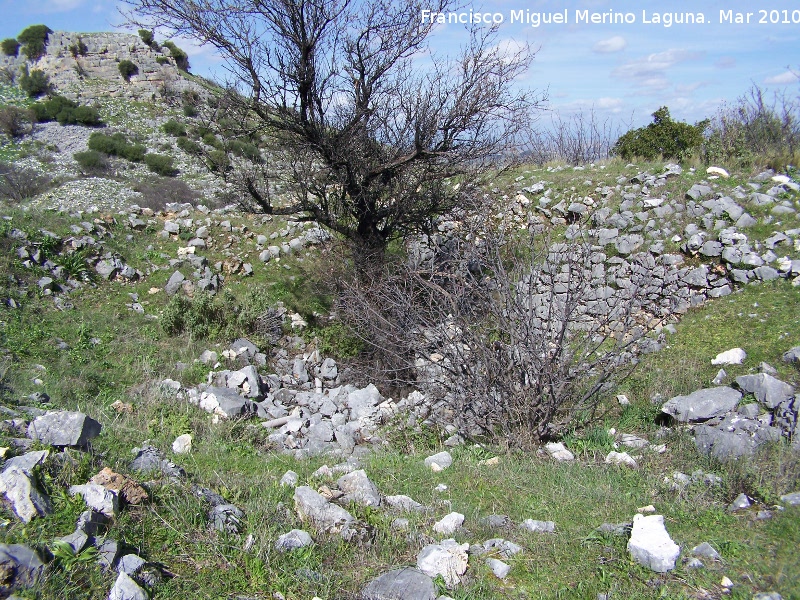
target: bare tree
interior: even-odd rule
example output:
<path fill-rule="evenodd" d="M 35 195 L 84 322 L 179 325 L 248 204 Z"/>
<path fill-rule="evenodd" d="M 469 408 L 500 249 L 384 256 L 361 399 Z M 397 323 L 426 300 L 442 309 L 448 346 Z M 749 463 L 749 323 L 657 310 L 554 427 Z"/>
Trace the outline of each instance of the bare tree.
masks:
<path fill-rule="evenodd" d="M 560 435 L 583 419 L 591 419 L 604 393 L 631 371 L 640 352 L 654 341 L 645 337 L 651 317 L 650 309 L 652 258 L 645 254 L 631 260 L 628 273 L 618 273 L 625 286 L 612 287 L 592 270 L 596 252 L 588 241 L 578 238 L 554 244 L 547 236 L 492 229 L 484 217 L 464 235 L 448 239 L 444 245 L 414 265 L 397 265 L 380 275 L 381 286 L 371 286 L 354 279 L 344 282 L 340 312 L 383 359 L 387 377 L 416 386 L 427 394 L 430 405 L 438 406 L 430 417 L 443 424 L 452 423 L 465 435 L 498 437 L 518 443 L 525 439 L 549 439 Z"/>
<path fill-rule="evenodd" d="M 427 42 L 435 26 L 432 19 L 422 20 L 422 9 L 444 13 L 459 9 L 453 0 L 434 0 L 433 4 L 412 0 L 125 0 L 133 8 L 129 18 L 141 27 L 163 26 L 213 46 L 224 56 L 240 106 L 250 123 L 274 134 L 279 152 L 275 158 L 292 199 L 289 207 L 276 207 L 259 169 L 247 188 L 256 207 L 268 213 L 299 212 L 340 233 L 364 251 L 382 253 L 390 239 L 427 228 L 432 217 L 467 201 L 474 191 L 475 174 L 515 150 L 537 100 L 513 87 L 514 80 L 527 66 L 532 56 L 528 46 L 511 51 L 498 44 L 497 28 L 475 26 L 458 59 L 448 60 L 430 52 Z"/>

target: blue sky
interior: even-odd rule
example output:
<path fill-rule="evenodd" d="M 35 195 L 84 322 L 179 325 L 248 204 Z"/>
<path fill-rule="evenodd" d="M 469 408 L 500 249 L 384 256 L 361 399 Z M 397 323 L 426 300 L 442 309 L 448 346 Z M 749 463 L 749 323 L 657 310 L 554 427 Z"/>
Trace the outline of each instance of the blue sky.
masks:
<path fill-rule="evenodd" d="M 791 72 L 800 73 L 800 4 L 786 0 L 709 2 L 654 2 L 582 0 L 477 0 L 460 11 L 469 19 L 469 11 L 501 15 L 500 42 L 511 47 L 528 42 L 536 51 L 535 60 L 518 84 L 548 93 L 550 107 L 564 114 L 593 108 L 597 114 L 637 126 L 649 122 L 652 111 L 667 104 L 673 116 L 693 122 L 710 115 L 724 101 L 734 101 L 755 84 L 771 93 L 784 91 L 794 98 L 800 97 L 800 82 Z M 99 0 L 44 0 L 38 1 L 0 0 L 0 38 L 12 37 L 28 25 L 42 22 L 53 29 L 84 32 L 118 30 L 124 20 L 117 10 L 118 2 Z M 186 40 L 178 43 L 189 52 L 193 72 L 203 75 L 223 74 L 219 56 Z M 463 24 L 440 24 L 430 42 L 433 48 L 442 52 L 454 51 L 463 35 Z M 534 20 L 536 13 L 563 15 L 565 10 L 568 22 L 533 25 L 511 21 L 520 12 Z M 628 23 L 575 22 L 585 11 L 633 21 Z M 664 25 L 664 13 L 693 13 L 696 23 Z M 751 13 L 750 23 L 720 23 L 721 11 L 731 11 L 731 15 Z M 656 23 L 656 13 L 662 15 L 661 23 Z M 699 23 L 698 11 L 706 22 Z M 777 17 L 778 23 L 768 22 Z"/>

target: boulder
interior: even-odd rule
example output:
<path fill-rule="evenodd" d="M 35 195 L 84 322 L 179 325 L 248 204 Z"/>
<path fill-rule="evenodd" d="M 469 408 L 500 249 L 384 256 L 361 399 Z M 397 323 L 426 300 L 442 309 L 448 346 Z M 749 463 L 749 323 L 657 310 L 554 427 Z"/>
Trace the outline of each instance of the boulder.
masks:
<path fill-rule="evenodd" d="M 364 470 L 356 470 L 339 478 L 337 484 L 338 488 L 344 493 L 343 502 L 354 502 L 359 505 L 377 507 L 381 505 L 381 497 L 377 487 L 367 476 Z"/>
<path fill-rule="evenodd" d="M 38 490 L 32 476 L 17 467 L 12 466 L 5 469 L 0 475 L 0 492 L 19 519 L 26 523 L 30 522 L 34 517 L 49 515 L 52 511 L 49 499 L 46 495 Z"/>
<path fill-rule="evenodd" d="M 748 375 L 737 377 L 736 382 L 740 389 L 748 393 L 752 393 L 760 403 L 773 410 L 783 402 L 792 399 L 794 395 L 794 387 L 766 373 L 760 373 L 755 375 Z"/>
<path fill-rule="evenodd" d="M 442 576 L 448 588 L 452 588 L 460 582 L 460 576 L 466 572 L 468 561 L 467 551 L 469 547 L 469 543 L 459 544 L 454 539 L 447 539 L 437 544 L 431 544 L 422 549 L 417 558 L 417 567 L 425 574 L 431 577 Z"/>
<path fill-rule="evenodd" d="M 354 518 L 348 511 L 331 503 L 323 496 L 307 486 L 302 486 L 295 489 L 294 498 L 296 512 L 303 522 L 308 522 L 317 529 L 326 532 L 333 533 L 340 532 L 353 522 Z"/>
<path fill-rule="evenodd" d="M 65 411 L 54 411 L 38 417 L 29 425 L 27 432 L 29 438 L 55 446 L 70 446 L 81 447 L 86 446 L 89 441 L 100 434 L 102 427 L 100 423 L 81 412 Z"/>
<path fill-rule="evenodd" d="M 666 414 L 681 422 L 693 422 L 707 420 L 724 414 L 734 409 L 742 397 L 741 393 L 729 387 L 720 387 L 698 390 L 686 396 L 677 396 L 670 399 L 662 406 L 661 411 Z"/>
<path fill-rule="evenodd" d="M 450 535 L 460 528 L 463 524 L 465 517 L 462 513 L 452 512 L 433 525 L 433 530 L 438 533 L 446 535 Z"/>
<path fill-rule="evenodd" d="M 435 471 L 441 471 L 451 466 L 453 461 L 452 457 L 449 452 L 443 451 L 434 455 L 427 457 L 424 461 L 425 466 Z"/>
<path fill-rule="evenodd" d="M 653 515 L 645 516 L 637 513 L 633 520 L 633 526 L 630 539 L 628 543 L 628 549 L 633 559 L 643 566 L 648 567 L 656 572 L 663 573 L 674 569 L 676 561 L 680 553 L 680 548 L 670 537 L 664 526 L 664 517 L 660 515 Z"/>
<path fill-rule="evenodd" d="M 7 597 L 14 589 L 33 586 L 45 570 L 45 566 L 36 551 L 25 545 L 19 544 L 0 544 L 0 573 L 4 574 L 0 582 L 0 597 Z"/>
<path fill-rule="evenodd" d="M 717 355 L 711 362 L 712 365 L 717 365 L 740 364 L 746 359 L 746 352 L 740 348 L 733 348 Z"/>
<path fill-rule="evenodd" d="M 436 588 L 431 577 L 417 569 L 405 567 L 387 572 L 369 582 L 360 595 L 360 600 L 433 600 L 437 598 Z"/>

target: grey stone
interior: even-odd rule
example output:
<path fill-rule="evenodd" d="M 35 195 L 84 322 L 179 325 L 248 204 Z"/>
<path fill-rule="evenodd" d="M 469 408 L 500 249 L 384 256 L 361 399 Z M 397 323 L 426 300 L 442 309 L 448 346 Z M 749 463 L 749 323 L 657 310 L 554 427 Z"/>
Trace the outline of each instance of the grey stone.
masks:
<path fill-rule="evenodd" d="M 35 468 L 43 463 L 49 454 L 49 451 L 45 450 L 39 451 L 32 451 L 20 456 L 9 458 L 3 465 L 3 471 L 11 467 L 15 467 L 28 475 L 32 475 Z"/>
<path fill-rule="evenodd" d="M 299 477 L 297 473 L 289 469 L 282 477 L 279 483 L 281 487 L 296 487 L 299 480 Z"/>
<path fill-rule="evenodd" d="M 791 363 L 800 363 L 800 346 L 798 346 L 790 349 L 790 350 L 783 354 L 782 359 L 784 362 Z"/>
<path fill-rule="evenodd" d="M 89 537 L 85 532 L 78 530 L 64 537 L 58 538 L 58 541 L 68 544 L 72 549 L 75 554 L 82 552 L 89 542 Z"/>
<path fill-rule="evenodd" d="M 287 533 L 280 535 L 275 544 L 275 548 L 281 552 L 285 552 L 308 546 L 313 545 L 314 541 L 308 533 L 302 530 L 294 529 Z"/>
<path fill-rule="evenodd" d="M 783 402 L 793 399 L 794 393 L 794 387 L 766 373 L 761 373 L 754 375 L 748 375 L 737 377 L 736 380 L 737 385 L 744 391 L 748 393 L 752 393 L 760 403 L 771 409 L 774 409 Z"/>
<path fill-rule="evenodd" d="M 664 525 L 664 517 L 660 515 L 653 515 L 645 516 L 637 513 L 633 520 L 633 526 L 630 539 L 628 543 L 628 550 L 634 560 L 656 572 L 663 573 L 674 569 L 676 561 L 680 553 L 680 547 L 672 541 Z"/>
<path fill-rule="evenodd" d="M 540 533 L 553 533 L 555 530 L 555 523 L 552 521 L 542 521 L 531 519 L 527 519 L 520 523 L 519 528 L 529 532 Z"/>
<path fill-rule="evenodd" d="M 370 581 L 360 594 L 360 600 L 433 600 L 437 598 L 435 586 L 431 577 L 414 568 L 405 567 L 387 572 Z"/>
<path fill-rule="evenodd" d="M 704 197 L 712 193 L 712 189 L 708 186 L 698 184 L 694 184 L 686 193 L 686 198 L 694 200 Z"/>
<path fill-rule="evenodd" d="M 301 520 L 309 523 L 319 530 L 331 533 L 340 532 L 350 524 L 354 522 L 352 515 L 344 509 L 331 503 L 321 495 L 306 485 L 295 489 L 294 498 L 296 511 Z"/>
<path fill-rule="evenodd" d="M 124 573 L 128 575 L 134 575 L 140 571 L 146 564 L 145 560 L 135 554 L 130 553 L 121 557 L 116 568 L 119 573 Z"/>
<path fill-rule="evenodd" d="M 708 268 L 704 265 L 691 270 L 683 277 L 683 281 L 689 285 L 700 288 L 708 286 Z"/>
<path fill-rule="evenodd" d="M 258 407 L 253 401 L 241 396 L 233 389 L 211 386 L 201 393 L 199 405 L 202 409 L 226 418 L 245 417 L 251 417 L 256 415 L 258 411 Z"/>
<path fill-rule="evenodd" d="M 500 538 L 494 538 L 485 541 L 482 545 L 485 551 L 497 551 L 502 558 L 507 559 L 523 551 L 522 547 L 508 540 Z"/>
<path fill-rule="evenodd" d="M 106 538 L 97 546 L 98 554 L 97 561 L 100 566 L 105 569 L 115 569 L 121 550 L 120 546 L 116 540 L 110 538 Z"/>
<path fill-rule="evenodd" d="M 489 558 L 486 560 L 486 564 L 490 569 L 494 575 L 500 579 L 505 579 L 508 575 L 510 571 L 511 566 L 498 559 L 493 558 Z"/>
<path fill-rule="evenodd" d="M 595 529 L 601 533 L 618 537 L 628 537 L 632 528 L 632 523 L 604 523 Z"/>
<path fill-rule="evenodd" d="M 84 485 L 74 485 L 69 488 L 70 495 L 81 494 L 86 504 L 89 508 L 97 511 L 109 517 L 117 517 L 119 510 L 119 500 L 116 492 L 106 488 L 101 485 L 89 483 Z"/>
<path fill-rule="evenodd" d="M 235 352 L 238 357 L 243 355 L 248 358 L 253 358 L 258 352 L 258 347 L 254 344 L 245 338 L 240 338 L 231 343 L 230 349 Z"/>
<path fill-rule="evenodd" d="M 695 556 L 699 556 L 716 560 L 721 560 L 721 557 L 717 551 L 707 542 L 704 542 L 699 545 L 693 548 L 692 552 Z"/>
<path fill-rule="evenodd" d="M 55 446 L 72 446 L 83 447 L 93 438 L 100 434 L 102 427 L 100 423 L 81 412 L 65 411 L 54 411 L 38 417 L 29 425 L 27 433 L 29 438 Z"/>
<path fill-rule="evenodd" d="M 509 527 L 513 524 L 511 520 L 507 515 L 490 515 L 480 520 L 481 524 L 492 529 L 501 529 Z"/>
<path fill-rule="evenodd" d="M 751 503 L 749 497 L 745 494 L 741 492 L 727 508 L 728 512 L 736 512 L 750 507 Z"/>
<path fill-rule="evenodd" d="M 185 280 L 184 275 L 179 271 L 175 271 L 170 277 L 167 283 L 164 288 L 167 295 L 171 296 L 178 292 L 181 288 Z"/>
<path fill-rule="evenodd" d="M 0 596 L 4 597 L 14 589 L 33 586 L 44 572 L 45 566 L 36 551 L 25 545 L 19 544 L 0 544 L 0 570 L 3 574 L 3 578 L 0 582 Z"/>
<path fill-rule="evenodd" d="M 456 512 L 451 512 L 433 525 L 433 530 L 438 533 L 446 535 L 450 535 L 459 529 L 463 524 L 465 517 L 463 514 Z"/>
<path fill-rule="evenodd" d="M 240 533 L 243 528 L 244 513 L 239 508 L 232 504 L 220 504 L 212 508 L 209 512 L 209 520 L 213 528 L 222 531 L 230 533 Z"/>
<path fill-rule="evenodd" d="M 84 532 L 88 536 L 95 536 L 101 528 L 111 522 L 111 518 L 108 516 L 94 509 L 90 509 L 82 512 L 76 523 L 76 530 Z"/>
<path fill-rule="evenodd" d="M 780 496 L 780 500 L 781 502 L 790 506 L 800 506 L 800 491 Z"/>
<path fill-rule="evenodd" d="M 135 580 L 122 571 L 118 576 L 108 596 L 108 600 L 148 600 L 149 596 L 146 591 Z"/>
<path fill-rule="evenodd" d="M 319 374 L 322 379 L 330 381 L 336 379 L 338 375 L 338 369 L 335 361 L 331 358 L 326 358 L 322 363 L 320 367 Z"/>
<path fill-rule="evenodd" d="M 0 492 L 11 506 L 12 510 L 19 519 L 26 523 L 38 516 L 44 516 L 53 512 L 48 496 L 37 489 L 35 482 L 29 475 L 17 467 L 12 466 L 5 469 L 0 475 Z"/>
<path fill-rule="evenodd" d="M 699 253 L 705 256 L 709 257 L 713 257 L 720 256 L 722 253 L 723 247 L 721 243 L 716 241 L 707 241 L 700 247 Z"/>
<path fill-rule="evenodd" d="M 420 503 L 405 495 L 394 495 L 390 496 L 385 496 L 385 504 L 387 505 L 395 510 L 405 512 L 422 512 L 426 511 L 426 507 Z"/>
<path fill-rule="evenodd" d="M 763 266 L 759 266 L 753 270 L 753 272 L 757 278 L 763 281 L 769 281 L 777 279 L 780 276 L 777 270 L 771 267 L 765 265 Z"/>
<path fill-rule="evenodd" d="M 339 478 L 337 482 L 338 488 L 345 494 L 343 499 L 347 502 L 354 502 L 359 505 L 377 507 L 381 505 L 381 498 L 377 487 L 367 476 L 364 470 L 356 470 Z"/>
<path fill-rule="evenodd" d="M 676 396 L 667 401 L 661 408 L 662 412 L 671 416 L 681 422 L 690 422 L 706 420 L 723 414 L 735 408 L 742 397 L 741 393 L 727 386 L 698 390 L 687 396 Z"/>
<path fill-rule="evenodd" d="M 349 392 L 345 401 L 346 407 L 350 409 L 350 420 L 354 421 L 358 421 L 362 419 L 374 417 L 380 410 L 376 408 L 383 400 L 378 390 L 373 384 L 369 384 L 368 386 L 362 389 Z"/>
<path fill-rule="evenodd" d="M 783 600 L 782 596 L 776 592 L 761 592 L 754 594 L 752 600 Z"/>
<path fill-rule="evenodd" d="M 146 445 L 141 448 L 134 448 L 135 457 L 130 464 L 129 468 L 134 471 L 138 471 L 144 474 L 154 474 L 169 477 L 181 478 L 186 477 L 186 472 L 180 467 L 162 456 L 158 449 L 152 446 Z"/>
<path fill-rule="evenodd" d="M 705 568 L 704 563 L 698 559 L 693 557 L 687 557 L 684 561 L 684 567 L 688 569 L 700 569 Z"/>

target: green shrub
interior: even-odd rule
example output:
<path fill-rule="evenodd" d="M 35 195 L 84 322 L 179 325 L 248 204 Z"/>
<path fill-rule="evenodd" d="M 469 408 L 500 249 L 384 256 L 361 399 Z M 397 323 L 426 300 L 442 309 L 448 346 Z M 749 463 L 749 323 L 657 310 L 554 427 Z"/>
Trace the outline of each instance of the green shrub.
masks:
<path fill-rule="evenodd" d="M 73 157 L 79 165 L 84 173 L 96 173 L 106 171 L 109 165 L 105 155 L 95 150 L 86 150 L 88 151 L 78 152 L 73 154 Z"/>
<path fill-rule="evenodd" d="M 170 156 L 155 154 L 145 154 L 144 161 L 149 170 L 160 175 L 171 177 L 177 175 L 177 170 L 174 166 L 174 159 Z"/>
<path fill-rule="evenodd" d="M 202 136 L 203 143 L 209 146 L 213 147 L 217 149 L 222 149 L 222 145 L 219 140 L 214 134 L 209 132 Z"/>
<path fill-rule="evenodd" d="M 226 152 L 222 150 L 213 150 L 207 154 L 207 165 L 210 170 L 215 172 L 224 173 L 231 169 L 231 165 L 230 160 Z"/>
<path fill-rule="evenodd" d="M 186 136 L 187 132 L 185 126 L 181 123 L 173 119 L 171 119 L 162 125 L 162 130 L 167 134 L 176 137 Z"/>
<path fill-rule="evenodd" d="M 131 76 L 138 74 L 138 66 L 130 60 L 125 59 L 120 61 L 118 65 L 119 71 L 123 78 L 127 81 L 129 81 Z"/>
<path fill-rule="evenodd" d="M 148 46 L 153 47 L 154 41 L 154 35 L 152 31 L 144 29 L 139 29 L 138 34 L 144 43 Z"/>
<path fill-rule="evenodd" d="M 19 85 L 22 90 L 27 93 L 29 97 L 38 97 L 49 92 L 51 88 L 49 77 L 42 70 L 36 69 L 29 72 L 26 67 L 22 72 L 21 76 L 19 80 Z"/>
<path fill-rule="evenodd" d="M 185 136 L 180 136 L 177 140 L 177 146 L 182 150 L 187 153 L 192 155 L 199 156 L 203 154 L 203 148 L 197 143 Z"/>
<path fill-rule="evenodd" d="M 85 56 L 88 52 L 88 48 L 79 36 L 77 42 L 69 46 L 69 50 L 73 57 L 77 59 L 78 56 Z"/>
<path fill-rule="evenodd" d="M 156 62 L 160 65 L 170 64 L 169 63 L 169 59 L 166 57 L 162 56 L 158 56 L 157 58 L 156 56 Z"/>
<path fill-rule="evenodd" d="M 1 41 L 0 44 L 0 48 L 4 55 L 16 57 L 18 55 L 20 44 L 16 39 L 12 38 L 8 38 Z"/>
<path fill-rule="evenodd" d="M 45 122 L 57 120 L 61 125 L 70 124 L 75 124 L 87 126 L 97 126 L 102 124 L 99 113 L 96 109 L 89 107 L 80 105 L 60 95 L 56 95 L 47 100 L 38 102 L 32 105 L 32 108 L 38 121 Z"/>
<path fill-rule="evenodd" d="M 254 144 L 240 140 L 232 140 L 228 142 L 227 147 L 228 151 L 236 155 L 250 160 L 254 162 L 261 162 L 262 159 L 259 148 Z"/>
<path fill-rule="evenodd" d="M 170 55 L 175 61 L 178 68 L 185 71 L 188 71 L 190 67 L 188 59 L 188 55 L 171 41 L 163 41 L 162 46 L 170 49 Z"/>
<path fill-rule="evenodd" d="M 704 143 L 703 133 L 710 122 L 702 121 L 693 126 L 683 122 L 673 121 L 670 116 L 668 107 L 664 106 L 652 114 L 654 122 L 645 127 L 632 130 L 620 137 L 611 151 L 625 160 L 639 157 L 648 160 L 659 158 L 682 160 Z"/>
<path fill-rule="evenodd" d="M 44 25 L 34 25 L 28 27 L 19 34 L 17 39 L 22 46 L 22 51 L 29 60 L 37 60 L 45 54 L 48 37 L 52 30 L 48 27 Z"/>
<path fill-rule="evenodd" d="M 36 120 L 35 114 L 30 110 L 11 105 L 0 107 L 0 131 L 11 138 L 15 138 L 20 137 L 30 132 Z"/>
<path fill-rule="evenodd" d="M 146 146 L 135 144 L 131 144 L 123 134 L 117 133 L 110 136 L 97 132 L 91 135 L 88 143 L 89 149 L 107 154 L 121 157 L 133 162 L 141 162 L 145 156 L 146 150 Z"/>
<path fill-rule="evenodd" d="M 183 107 L 183 114 L 188 117 L 196 117 L 199 113 L 196 107 L 190 104 L 185 104 Z"/>

